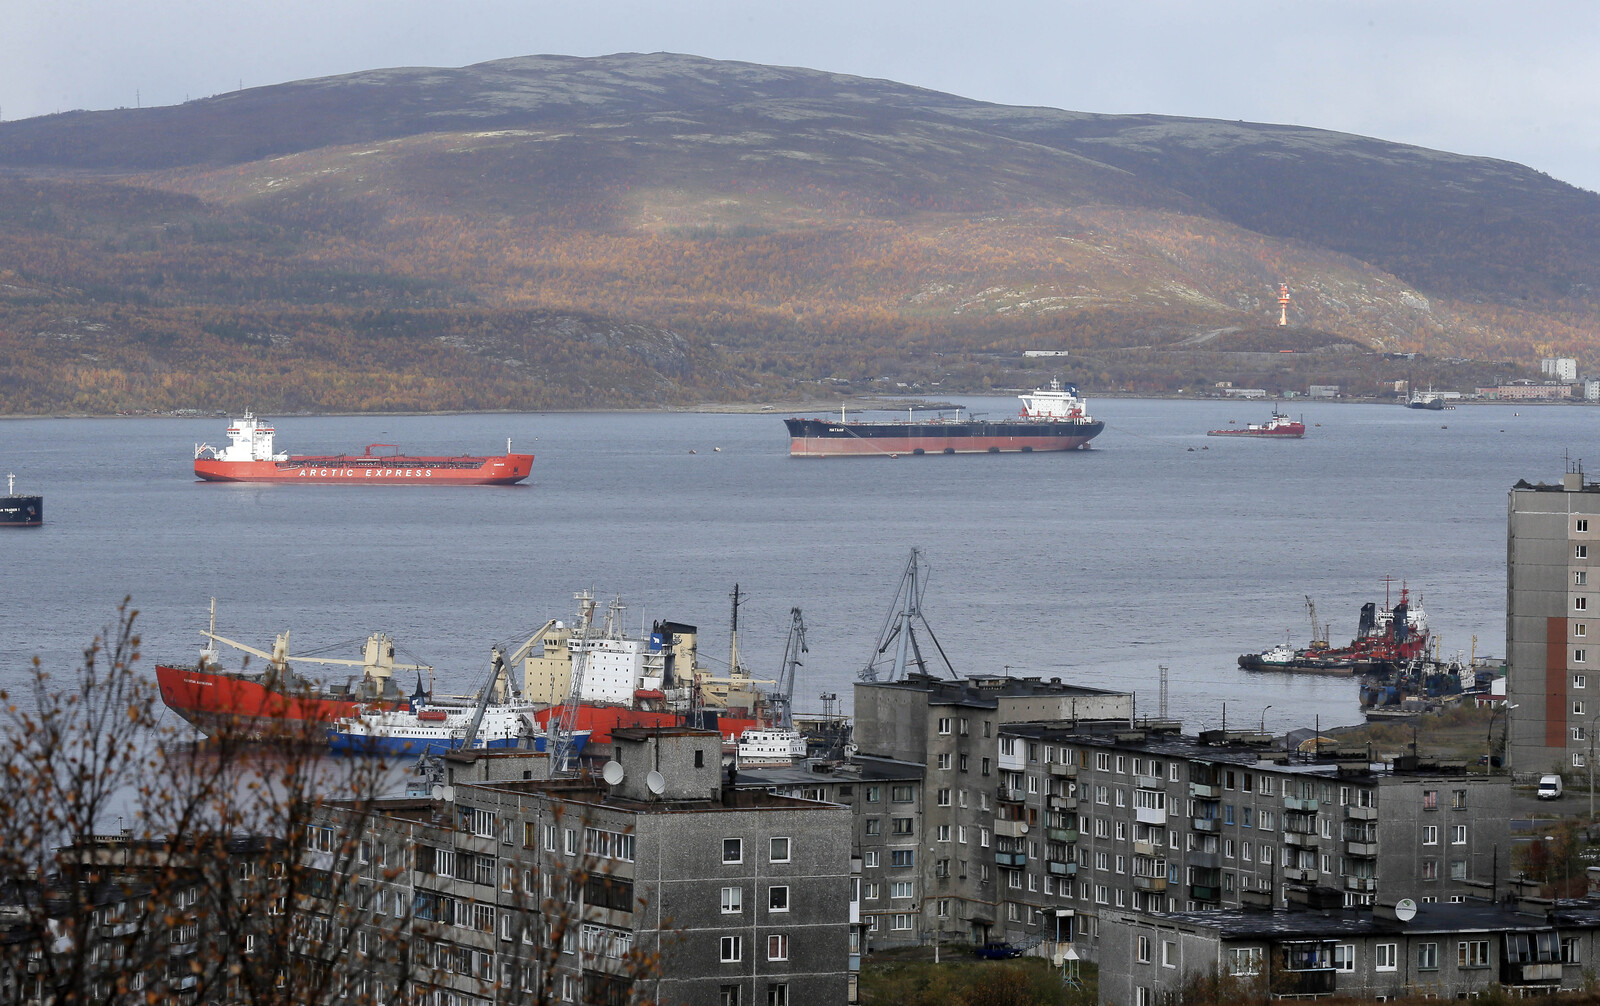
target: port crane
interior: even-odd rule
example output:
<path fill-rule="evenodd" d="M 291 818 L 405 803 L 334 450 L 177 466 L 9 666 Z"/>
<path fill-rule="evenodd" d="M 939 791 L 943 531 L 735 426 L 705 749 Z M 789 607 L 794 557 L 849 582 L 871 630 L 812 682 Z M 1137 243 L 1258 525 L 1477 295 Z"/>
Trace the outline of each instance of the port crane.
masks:
<path fill-rule="evenodd" d="M 882 629 L 872 658 L 858 674 L 858 679 L 865 682 L 879 682 L 879 661 L 892 645 L 896 646 L 895 655 L 886 680 L 891 682 L 903 679 L 908 663 L 914 661 L 919 671 L 926 673 L 926 662 L 914 633 L 915 623 L 920 622 L 953 678 L 958 677 L 922 612 L 921 602 L 925 587 L 926 566 L 922 559 L 920 549 L 913 548 Z"/>
<path fill-rule="evenodd" d="M 1319 623 L 1315 603 L 1309 595 L 1304 595 L 1311 623 L 1311 637 L 1309 648 L 1314 650 L 1321 649 L 1328 649 L 1330 645 L 1329 638 L 1330 633 L 1329 626 L 1325 623 Z"/>
<path fill-rule="evenodd" d="M 581 702 L 584 672 L 592 638 L 594 603 L 592 592 L 586 590 L 573 596 L 579 601 L 581 616 L 581 634 L 576 646 L 569 643 L 572 651 L 570 690 L 559 715 L 551 715 L 547 722 L 547 735 L 546 748 L 550 758 L 550 772 L 552 777 L 563 771 L 573 746 L 573 735 Z"/>
<path fill-rule="evenodd" d="M 770 702 L 778 729 L 793 730 L 792 707 L 792 696 L 797 670 L 802 664 L 801 655 L 807 653 L 806 630 L 800 607 L 792 607 L 791 612 L 791 623 L 779 675 Z"/>

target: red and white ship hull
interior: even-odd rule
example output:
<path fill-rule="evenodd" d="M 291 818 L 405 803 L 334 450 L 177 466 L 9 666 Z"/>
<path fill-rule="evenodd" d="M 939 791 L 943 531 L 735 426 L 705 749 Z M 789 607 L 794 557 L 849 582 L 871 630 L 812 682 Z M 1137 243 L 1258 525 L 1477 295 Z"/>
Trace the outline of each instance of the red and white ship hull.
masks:
<path fill-rule="evenodd" d="M 448 458 L 357 455 L 346 457 L 291 457 L 283 461 L 226 461 L 198 457 L 194 463 L 194 473 L 199 480 L 218 482 L 282 482 L 352 484 L 511 485 L 529 478 L 534 455 L 510 454 L 502 456 L 481 458 Z"/>
<path fill-rule="evenodd" d="M 321 742 L 325 735 L 310 728 L 316 725 L 331 726 L 336 719 L 357 715 L 362 707 L 357 702 L 327 697 L 314 691 L 291 695 L 268 687 L 264 675 L 200 669 L 158 664 L 156 670 L 160 694 L 165 705 L 208 737 L 224 729 L 254 739 L 303 735 L 307 741 Z"/>

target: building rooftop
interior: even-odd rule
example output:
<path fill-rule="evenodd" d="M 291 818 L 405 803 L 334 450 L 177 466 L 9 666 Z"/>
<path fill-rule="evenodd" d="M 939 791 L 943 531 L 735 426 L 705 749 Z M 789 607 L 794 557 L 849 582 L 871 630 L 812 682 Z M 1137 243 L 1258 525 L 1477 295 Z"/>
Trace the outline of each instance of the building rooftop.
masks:
<path fill-rule="evenodd" d="M 769 787 L 881 781 L 922 780 L 928 768 L 924 764 L 879 757 L 857 755 L 852 762 L 839 763 L 810 758 L 794 765 L 740 769 L 737 779 L 740 787 Z"/>
<path fill-rule="evenodd" d="M 1417 915 L 1406 923 L 1365 909 L 1308 910 L 1294 908 L 1270 910 L 1233 909 L 1172 913 L 1148 913 L 1130 918 L 1187 929 L 1213 931 L 1226 939 L 1291 941 L 1297 939 L 1328 939 L 1365 935 L 1526 931 L 1549 930 L 1553 928 L 1600 928 L 1600 900 L 1582 899 L 1556 902 L 1547 910 L 1531 911 L 1515 902 L 1426 903 L 1417 905 Z"/>

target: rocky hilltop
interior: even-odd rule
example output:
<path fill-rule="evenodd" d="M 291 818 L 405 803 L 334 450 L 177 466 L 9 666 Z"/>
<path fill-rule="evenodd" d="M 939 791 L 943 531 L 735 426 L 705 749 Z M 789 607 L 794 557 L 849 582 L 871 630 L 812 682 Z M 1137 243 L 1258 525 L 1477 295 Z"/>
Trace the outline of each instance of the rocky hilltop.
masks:
<path fill-rule="evenodd" d="M 244 401 L 272 410 L 570 408 L 839 395 L 897 385 L 954 392 L 1030 381 L 1023 349 L 1070 350 L 1052 369 L 1087 386 L 1174 390 L 1224 379 L 1266 384 L 1344 383 L 1358 390 L 1387 376 L 1374 351 L 1422 352 L 1463 380 L 1500 377 L 1550 354 L 1585 356 L 1600 321 L 1600 198 L 1519 165 L 1300 127 L 999 106 L 879 80 L 664 54 L 586 58 L 533 56 L 456 69 L 398 68 L 256 88 L 163 108 L 66 113 L 0 125 L 0 407 L 12 412 L 230 407 Z M 1290 328 L 1275 327 L 1279 281 L 1294 289 Z"/>

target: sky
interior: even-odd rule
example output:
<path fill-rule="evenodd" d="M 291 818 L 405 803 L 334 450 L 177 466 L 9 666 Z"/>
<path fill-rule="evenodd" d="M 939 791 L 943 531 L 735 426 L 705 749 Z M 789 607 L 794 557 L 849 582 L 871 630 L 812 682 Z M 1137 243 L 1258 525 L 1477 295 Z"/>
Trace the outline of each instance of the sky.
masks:
<path fill-rule="evenodd" d="M 1600 3 L 1556 1 L 1521 4 L 1503 0 L 1302 2 L 1123 0 L 808 1 L 744 0 L 273 0 L 0 0 L 0 117 L 8 121 L 58 111 L 176 103 L 234 89 L 391 66 L 457 66 L 521 55 L 668 51 L 890 79 L 985 101 L 1111 113 L 1154 113 L 1305 125 L 1522 163 L 1585 189 L 1600 191 Z"/>

